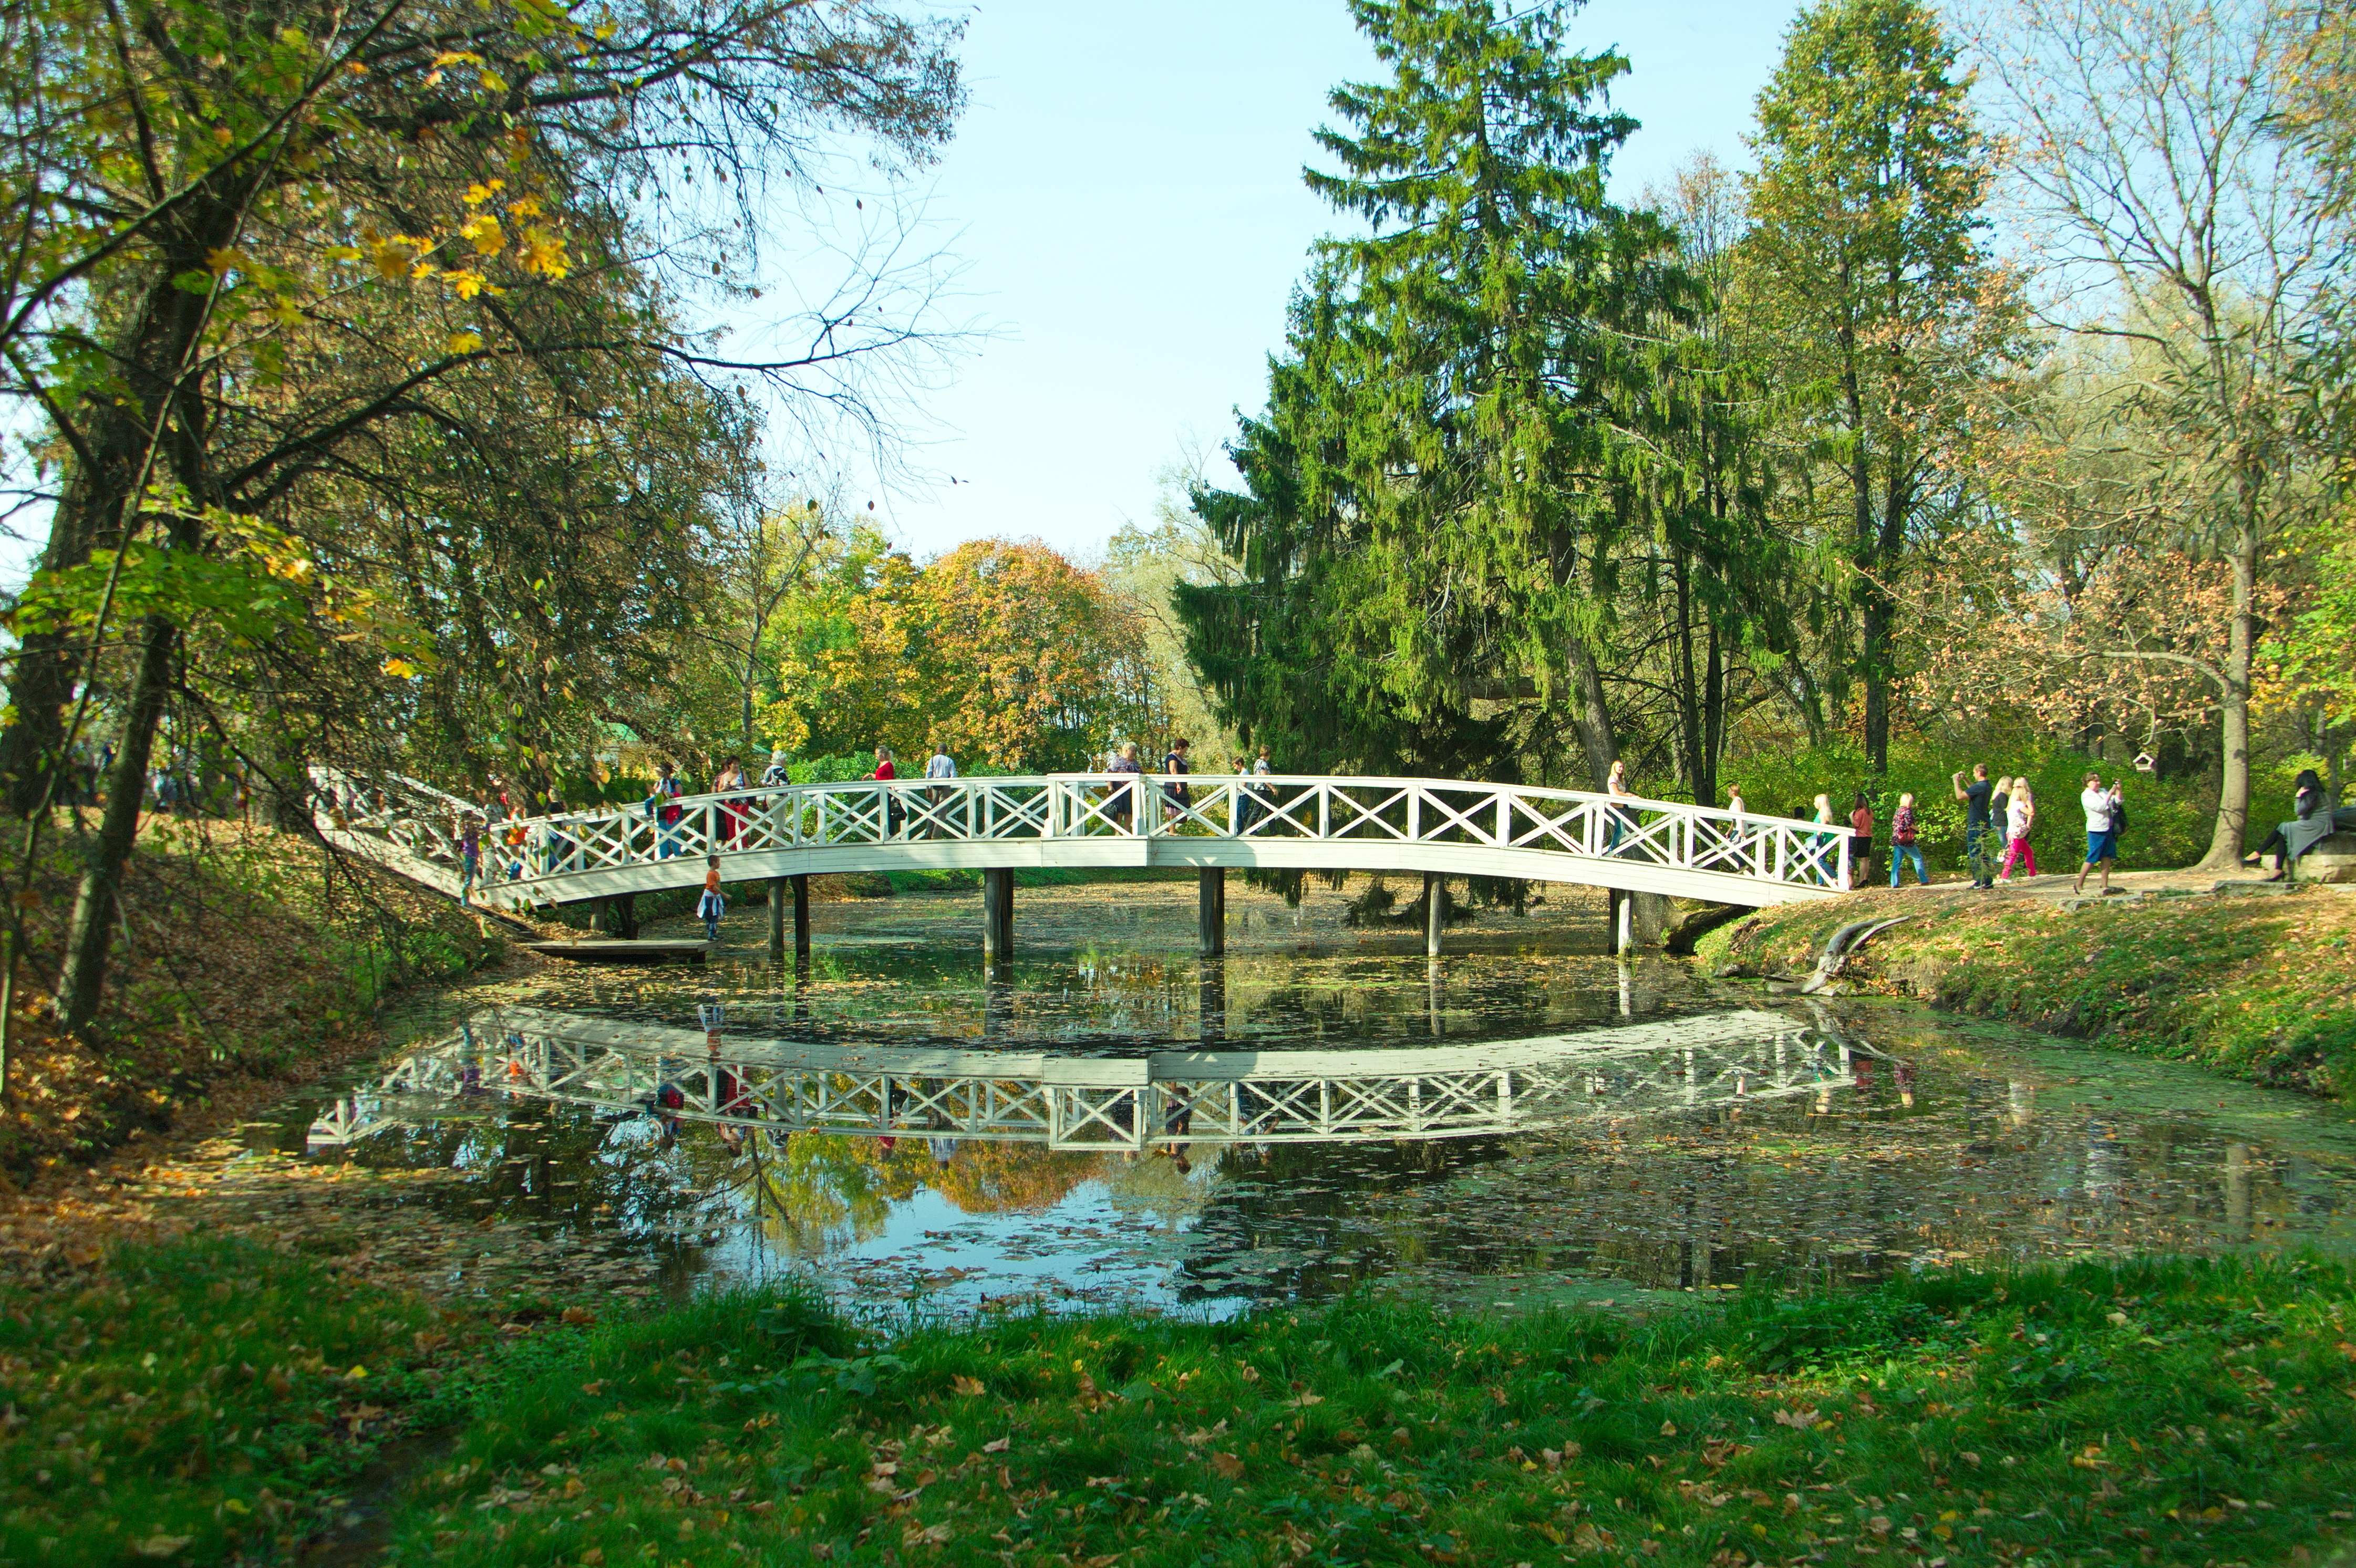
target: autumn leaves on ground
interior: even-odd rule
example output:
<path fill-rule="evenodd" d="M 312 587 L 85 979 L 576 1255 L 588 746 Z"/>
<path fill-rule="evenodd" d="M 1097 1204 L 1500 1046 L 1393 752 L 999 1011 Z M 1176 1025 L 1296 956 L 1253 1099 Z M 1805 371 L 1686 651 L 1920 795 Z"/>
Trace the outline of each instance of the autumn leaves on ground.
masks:
<path fill-rule="evenodd" d="M 70 813 L 61 812 L 28 891 L 8 1042 L 8 1115 L 0 1121 L 0 1189 L 16 1188 L 187 1123 L 188 1118 L 282 1093 L 290 1077 L 306 1077 L 372 1043 L 374 1007 L 395 984 L 460 974 L 499 954 L 499 939 L 444 901 L 288 834 L 216 819 L 150 816 L 127 873 L 113 978 L 96 1027 L 82 1040 L 52 1029 L 46 986 L 56 976 L 80 867 Z"/>

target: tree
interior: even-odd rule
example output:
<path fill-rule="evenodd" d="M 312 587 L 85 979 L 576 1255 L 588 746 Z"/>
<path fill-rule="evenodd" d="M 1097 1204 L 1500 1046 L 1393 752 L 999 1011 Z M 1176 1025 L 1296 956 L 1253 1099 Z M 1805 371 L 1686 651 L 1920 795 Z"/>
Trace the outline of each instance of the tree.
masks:
<path fill-rule="evenodd" d="M 1779 68 L 1760 97 L 1759 170 L 1750 182 L 1749 300 L 1772 321 L 1775 376 L 1796 408 L 1797 462 L 1837 474 L 1824 488 L 1843 491 L 1850 600 L 1857 625 L 1853 671 L 1863 686 L 1863 742 L 1873 767 L 1888 766 L 1896 603 L 1887 585 L 1925 521 L 1939 479 L 1934 427 L 1945 389 L 1986 360 L 1982 304 L 1993 283 L 1978 239 L 1989 176 L 1987 149 L 1967 103 L 1970 84 L 1930 7 L 1920 0 L 1820 0 L 1794 21 Z"/>
<path fill-rule="evenodd" d="M 1231 453 L 1249 486 L 1246 496 L 1199 495 L 1196 507 L 1253 580 L 1236 588 L 1182 587 L 1190 650 L 1241 729 L 1286 735 L 1297 766 L 1430 767 L 1514 776 L 1518 745 L 1560 723 L 1516 724 L 1514 703 L 1569 704 L 1586 774 L 1600 784 L 1617 747 L 1595 645 L 1609 634 L 1608 545 L 1622 523 L 1624 468 L 1642 450 L 1614 439 L 1613 412 L 1628 391 L 1633 351 L 1617 328 L 1649 318 L 1673 287 L 1659 264 L 1666 237 L 1652 219 L 1622 214 L 1603 197 L 1605 164 L 1634 122 L 1597 107 L 1625 59 L 1564 48 L 1569 6 L 1556 3 L 1507 13 L 1488 0 L 1356 0 L 1352 12 L 1393 77 L 1336 88 L 1329 102 L 1350 128 L 1317 133 L 1340 172 L 1307 172 L 1310 187 L 1372 232 L 1322 241 L 1316 272 L 1294 304 L 1286 359 L 1272 368 L 1266 420 L 1246 421 Z"/>
<path fill-rule="evenodd" d="M 1130 604 L 1048 547 L 1032 541 L 974 540 L 921 566 L 872 535 L 841 542 L 808 592 L 790 596 L 776 623 L 781 695 L 764 709 L 764 727 L 771 741 L 825 755 L 867 751 L 884 742 L 914 759 L 938 741 L 973 766 L 1016 773 L 1087 770 L 1111 742 L 1151 732 L 1143 629 Z"/>
<path fill-rule="evenodd" d="M 1770 405 L 1762 359 L 1746 327 L 1737 258 L 1747 225 L 1738 176 L 1707 153 L 1695 155 L 1646 205 L 1675 233 L 1676 262 L 1696 286 L 1655 325 L 1646 371 L 1652 386 L 1630 431 L 1652 448 L 1650 470 L 1633 491 L 1636 517 L 1647 526 L 1627 562 L 1628 616 L 1643 632 L 1641 642 L 1612 673 L 1614 686 L 1657 697 L 1671 764 L 1697 803 L 1717 805 L 1719 769 L 1745 688 L 1761 682 L 1760 662 L 1779 667 L 1794 642 L 1788 599 L 1806 586 L 1794 571 L 1794 550 L 1769 521 L 1774 475 L 1763 412 Z M 1635 705 L 1623 699 L 1620 711 L 1623 730 Z"/>
<path fill-rule="evenodd" d="M 2280 542 L 2309 514 L 2317 491 L 2300 476 L 2299 407 L 2293 383 L 2317 321 L 2331 253 L 2328 211 L 2306 196 L 2326 187 L 2299 143 L 2278 133 L 2285 64 L 2303 26 L 2292 9 L 2267 0 L 2226 0 L 2194 7 L 2163 0 L 2006 0 L 1990 7 L 1978 48 L 2017 137 L 2016 197 L 2026 213 L 2054 236 L 2043 317 L 2056 331 L 2129 341 L 2152 358 L 2156 372 L 2137 398 L 2137 417 L 2171 438 L 2170 459 L 2193 501 L 2168 521 L 2169 543 L 2190 555 L 2223 560 L 2231 576 L 2228 636 L 2217 664 L 2222 778 L 2205 869 L 2238 866 L 2249 812 L 2251 695 L 2273 557 Z"/>
<path fill-rule="evenodd" d="M 193 560 L 219 552 L 225 519 L 281 512 L 381 426 L 441 416 L 444 385 L 487 361 L 537 380 L 562 418 L 594 417 L 574 384 L 584 358 L 637 358 L 702 377 L 731 368 L 677 328 L 655 280 L 663 262 L 727 262 L 718 209 L 701 208 L 696 177 L 734 191 L 737 214 L 758 229 L 745 175 L 795 176 L 823 127 L 851 125 L 918 159 L 943 137 L 958 101 L 948 24 L 908 22 L 865 0 L 823 10 L 789 0 L 728 0 L 705 7 L 621 6 L 593 24 L 538 0 L 501 8 L 398 0 L 352 6 L 286 0 L 233 10 L 172 0 L 21 14 L 42 21 L 56 92 L 7 97 L 0 184 L 36 233 L 13 313 L 0 326 L 15 391 L 36 401 L 63 447 L 65 474 L 41 570 L 55 581 L 102 558 L 121 564 L 148 544 Z M 91 848 L 58 994 L 69 1028 L 90 1021 L 102 979 L 115 889 L 133 842 L 155 727 L 175 683 L 187 611 L 159 604 L 143 617 L 114 700 L 122 720 L 107 812 Z M 110 566 L 80 648 L 69 615 L 27 626 L 10 677 L 14 725 L 0 739 L 0 763 L 21 810 L 50 799 L 70 738 L 68 697 L 94 689 L 120 573 Z M 801 355 L 734 368 L 747 374 L 827 376 L 866 347 L 848 319 L 825 319 Z M 658 211 L 671 220 L 665 245 L 637 248 L 634 225 Z"/>

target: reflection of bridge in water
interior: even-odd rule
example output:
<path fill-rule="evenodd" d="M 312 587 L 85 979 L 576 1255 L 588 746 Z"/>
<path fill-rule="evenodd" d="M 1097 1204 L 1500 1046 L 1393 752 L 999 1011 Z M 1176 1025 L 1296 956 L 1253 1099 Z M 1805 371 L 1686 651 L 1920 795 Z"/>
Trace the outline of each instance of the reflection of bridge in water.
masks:
<path fill-rule="evenodd" d="M 1171 1050 L 1128 1057 L 1076 1056 L 1034 1051 L 822 1045 L 601 1019 L 551 1010 L 511 1007 L 480 1014 L 455 1035 L 392 1062 L 378 1083 L 337 1102 L 311 1127 L 312 1147 L 354 1142 L 387 1128 L 436 1117 L 470 1095 L 502 1093 L 742 1128 L 1035 1143 L 1059 1149 L 1122 1152 L 1159 1146 L 1455 1138 L 1537 1131 L 1578 1121 L 1830 1093 L 1853 1083 L 1853 1057 L 1878 1055 L 1870 1047 L 1775 1012 L 1740 1011 L 1553 1036 L 1418 1049 L 1344 1051 Z"/>

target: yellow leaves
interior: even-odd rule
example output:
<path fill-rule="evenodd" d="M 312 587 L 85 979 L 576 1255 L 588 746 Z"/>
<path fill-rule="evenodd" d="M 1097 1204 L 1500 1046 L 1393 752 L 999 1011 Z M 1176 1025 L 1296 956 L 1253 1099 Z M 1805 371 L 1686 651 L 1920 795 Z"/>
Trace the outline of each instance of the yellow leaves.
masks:
<path fill-rule="evenodd" d="M 951 1384 L 954 1392 L 962 1397 L 979 1397 L 986 1392 L 985 1385 L 978 1380 L 968 1376 L 957 1375 L 952 1378 Z"/>
<path fill-rule="evenodd" d="M 470 51 L 445 51 L 436 56 L 433 65 L 439 69 L 462 64 L 484 65 L 484 59 L 480 55 Z"/>
<path fill-rule="evenodd" d="M 369 257 L 382 279 L 389 282 L 402 281 L 409 277 L 416 256 L 426 248 L 422 242 L 403 236 L 393 236 L 374 242 L 369 247 Z"/>
<path fill-rule="evenodd" d="M 234 248 L 215 248 L 208 251 L 206 263 L 209 270 L 216 279 L 225 276 L 229 272 L 241 264 L 242 259 Z"/>
<path fill-rule="evenodd" d="M 506 245 L 506 234 L 498 218 L 488 213 L 478 213 L 468 219 L 458 230 L 461 237 L 470 241 L 478 255 L 497 255 Z"/>
<path fill-rule="evenodd" d="M 337 261 L 348 261 L 360 260 L 364 253 L 359 247 L 339 244 L 327 247 L 325 253 L 329 260 Z"/>
<path fill-rule="evenodd" d="M 543 212 L 542 205 L 537 197 L 527 197 L 510 203 L 507 208 L 509 219 L 526 219 L 540 216 Z"/>
<path fill-rule="evenodd" d="M 505 187 L 506 181 L 495 178 L 486 183 L 476 183 L 471 185 L 461 198 L 467 207 L 477 207 L 489 200 Z"/>
<path fill-rule="evenodd" d="M 520 240 L 521 251 L 516 262 L 526 272 L 542 276 L 552 281 L 562 280 L 570 272 L 563 237 L 543 225 L 535 223 L 526 229 Z"/>
<path fill-rule="evenodd" d="M 396 656 L 390 656 L 383 662 L 382 673 L 394 678 L 404 679 L 412 677 L 420 673 L 418 667 L 408 660 Z"/>
<path fill-rule="evenodd" d="M 468 330 L 452 334 L 445 343 L 446 352 L 453 356 L 461 356 L 473 353 L 482 348 L 484 340 L 478 333 Z"/>
<path fill-rule="evenodd" d="M 462 300 L 472 300 L 487 290 L 487 280 L 481 272 L 471 269 L 449 271 L 444 274 L 444 281 Z"/>
<path fill-rule="evenodd" d="M 504 92 L 508 87 L 506 80 L 497 73 L 486 68 L 477 72 L 479 84 L 488 92 Z"/>

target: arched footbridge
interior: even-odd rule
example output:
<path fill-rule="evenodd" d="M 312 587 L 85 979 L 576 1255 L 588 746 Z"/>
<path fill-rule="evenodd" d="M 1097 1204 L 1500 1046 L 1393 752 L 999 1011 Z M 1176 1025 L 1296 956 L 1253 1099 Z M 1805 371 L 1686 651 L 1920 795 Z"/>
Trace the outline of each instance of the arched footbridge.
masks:
<path fill-rule="evenodd" d="M 659 814 L 642 804 L 492 824 L 471 897 L 494 907 L 546 906 L 701 885 L 707 856 L 718 855 L 725 881 L 779 880 L 822 873 L 961 869 L 984 871 L 985 944 L 1003 950 L 1011 923 L 1011 871 L 1019 869 L 1176 868 L 1203 872 L 1206 945 L 1221 873 L 1229 869 L 1286 869 L 1520 878 L 1757 907 L 1834 896 L 1849 880 L 1847 827 L 1579 791 L 1430 779 L 1271 775 L 1159 775 L 1063 774 L 789 785 L 683 797 Z M 331 841 L 457 896 L 463 889 L 457 827 L 477 806 L 410 779 L 315 772 L 318 825 Z"/>

